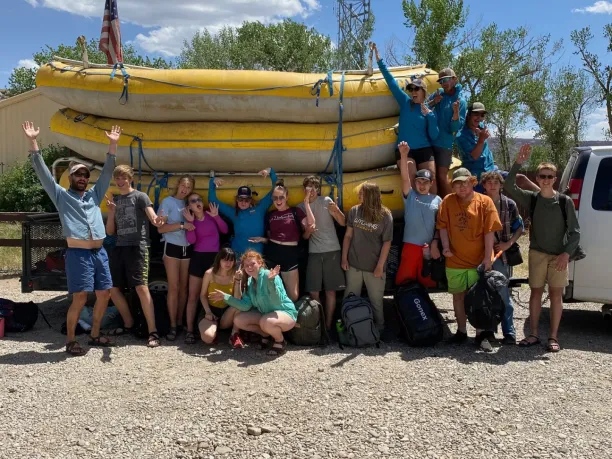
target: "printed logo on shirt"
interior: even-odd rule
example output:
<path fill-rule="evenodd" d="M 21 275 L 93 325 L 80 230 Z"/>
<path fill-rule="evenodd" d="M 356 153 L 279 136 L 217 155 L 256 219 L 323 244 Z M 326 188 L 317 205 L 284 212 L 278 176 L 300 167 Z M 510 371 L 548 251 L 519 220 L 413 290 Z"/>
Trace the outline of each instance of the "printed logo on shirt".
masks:
<path fill-rule="evenodd" d="M 293 221 L 294 220 L 292 212 L 281 214 L 277 212 L 277 213 L 272 214 L 270 217 L 270 222 L 273 222 L 285 220 L 289 220 Z"/>
<path fill-rule="evenodd" d="M 376 232 L 380 226 L 379 224 L 375 223 L 370 223 L 361 218 L 355 218 L 354 221 L 353 226 L 368 232 Z"/>
<path fill-rule="evenodd" d="M 454 225 L 458 230 L 462 232 L 468 230 L 469 228 L 469 223 L 471 219 L 471 216 L 466 212 L 459 212 L 454 215 Z"/>

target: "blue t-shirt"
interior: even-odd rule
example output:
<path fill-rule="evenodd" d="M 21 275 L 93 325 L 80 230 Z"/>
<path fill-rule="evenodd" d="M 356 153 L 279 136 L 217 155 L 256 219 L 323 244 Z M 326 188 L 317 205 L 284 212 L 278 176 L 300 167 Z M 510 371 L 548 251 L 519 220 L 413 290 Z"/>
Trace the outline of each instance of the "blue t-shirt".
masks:
<path fill-rule="evenodd" d="M 422 246 L 431 243 L 435 232 L 436 220 L 439 207 L 442 200 L 439 196 L 430 194 L 426 195 L 422 195 L 411 189 L 408 196 L 404 198 L 404 216 L 405 224 L 403 242 Z"/>
<path fill-rule="evenodd" d="M 159 215 L 168 216 L 167 224 L 173 224 L 185 221 L 182 212 L 185 207 L 185 201 L 171 196 L 169 196 L 162 201 L 159 210 Z M 172 244 L 185 247 L 189 245 L 186 236 L 185 230 L 179 230 L 162 234 L 162 240 Z"/>
<path fill-rule="evenodd" d="M 478 159 L 474 159 L 471 155 L 472 150 L 475 148 L 478 141 L 478 136 L 475 135 L 473 131 L 466 126 L 462 130 L 460 134 L 456 139 L 456 143 L 459 149 L 462 166 L 466 168 L 480 181 L 480 175 L 484 172 L 495 170 L 493 155 L 488 145 L 488 141 L 485 140 L 482 153 Z"/>

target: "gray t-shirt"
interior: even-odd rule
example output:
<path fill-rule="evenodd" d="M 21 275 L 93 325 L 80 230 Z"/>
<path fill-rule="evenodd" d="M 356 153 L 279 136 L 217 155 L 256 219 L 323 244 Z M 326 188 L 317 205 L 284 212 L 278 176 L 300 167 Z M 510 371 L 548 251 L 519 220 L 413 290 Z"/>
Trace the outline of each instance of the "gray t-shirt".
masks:
<path fill-rule="evenodd" d="M 368 272 L 373 272 L 378 264 L 383 243 L 393 239 L 393 219 L 391 214 L 387 213 L 379 223 L 369 223 L 363 219 L 363 215 L 360 206 L 356 205 L 349 211 L 347 219 L 347 226 L 353 229 L 353 236 L 350 245 L 348 256 L 348 261 L 350 266 L 357 269 Z"/>
<path fill-rule="evenodd" d="M 116 205 L 115 218 L 115 222 L 117 239 L 116 246 L 150 246 L 149 231 L 149 221 L 146 212 L 146 208 L 153 205 L 148 195 L 139 191 L 135 190 L 125 195 L 119 195 L 112 197 Z"/>
<path fill-rule="evenodd" d="M 325 197 L 319 196 L 315 201 L 310 203 L 311 209 L 315 218 L 317 232 L 316 230 L 309 238 L 309 253 L 321 253 L 332 252 L 341 250 L 337 235 L 333 217 L 329 214 L 328 205 L 334 201 L 329 197 Z M 297 206 L 305 212 L 305 207 L 302 202 Z"/>

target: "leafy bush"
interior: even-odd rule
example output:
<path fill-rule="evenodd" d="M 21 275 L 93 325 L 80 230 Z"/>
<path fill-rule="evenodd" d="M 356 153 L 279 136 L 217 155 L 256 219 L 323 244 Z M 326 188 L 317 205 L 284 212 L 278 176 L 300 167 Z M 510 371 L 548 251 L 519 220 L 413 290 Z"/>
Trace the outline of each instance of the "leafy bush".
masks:
<path fill-rule="evenodd" d="M 16 165 L 4 174 L 0 176 L 0 211 L 5 212 L 56 212 L 55 207 L 44 190 L 35 172 L 32 167 L 30 158 L 26 158 L 24 161 Z M 50 167 L 55 160 L 62 157 L 70 155 L 66 148 L 54 145 L 42 148 L 41 153 L 48 167 Z"/>

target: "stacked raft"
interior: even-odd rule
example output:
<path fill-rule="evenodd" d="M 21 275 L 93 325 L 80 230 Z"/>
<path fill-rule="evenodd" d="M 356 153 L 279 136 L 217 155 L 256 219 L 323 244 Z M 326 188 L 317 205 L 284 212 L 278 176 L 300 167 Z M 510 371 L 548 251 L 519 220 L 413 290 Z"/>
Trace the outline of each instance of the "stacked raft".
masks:
<path fill-rule="evenodd" d="M 249 175 L 271 165 L 278 173 L 321 174 L 324 183 L 333 185 L 345 211 L 357 203 L 356 187 L 365 180 L 375 181 L 382 187 L 384 204 L 396 212 L 403 208 L 398 172 L 375 170 L 394 164 L 399 108 L 380 72 L 375 72 L 370 76 L 338 73 L 304 74 L 285 72 L 201 70 L 158 70 L 117 66 L 92 68 L 55 61 L 40 68 L 37 75 L 37 85 L 46 96 L 67 108 L 58 111 L 51 120 L 51 128 L 67 147 L 96 162 L 103 162 L 107 151 L 107 141 L 104 131 L 118 124 L 123 130 L 117 157 L 118 164 L 131 164 L 137 173 L 137 183 L 156 203 L 165 196 L 179 173 L 248 173 L 225 178 L 227 183 L 219 192 L 220 200 L 233 203 L 235 189 L 241 185 L 251 185 L 263 196 L 269 189 L 269 180 Z M 430 88 L 436 88 L 437 73 L 421 65 L 392 71 L 402 87 L 413 77 L 425 77 Z M 289 195 L 297 202 L 301 196 L 302 176 L 287 176 L 286 180 L 295 191 Z M 206 196 L 207 178 L 198 176 L 197 187 Z"/>

